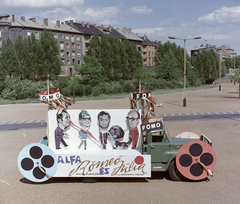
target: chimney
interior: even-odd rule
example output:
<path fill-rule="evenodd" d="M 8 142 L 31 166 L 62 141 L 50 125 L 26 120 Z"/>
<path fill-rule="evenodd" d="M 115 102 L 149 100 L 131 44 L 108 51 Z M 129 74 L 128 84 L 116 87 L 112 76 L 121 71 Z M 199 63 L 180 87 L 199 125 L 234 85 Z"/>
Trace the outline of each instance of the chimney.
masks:
<path fill-rule="evenodd" d="M 48 25 L 48 19 L 46 17 L 44 20 L 44 23 L 47 27 Z"/>
<path fill-rule="evenodd" d="M 65 25 L 68 25 L 68 21 L 65 21 Z"/>
<path fill-rule="evenodd" d="M 64 22 L 61 22 L 62 25 L 64 25 Z"/>
<path fill-rule="evenodd" d="M 144 34 L 144 40 L 148 39 L 147 38 L 146 34 L 145 36 Z"/>
<path fill-rule="evenodd" d="M 15 22 L 15 16 L 16 15 L 12 14 L 12 21 Z"/>
<path fill-rule="evenodd" d="M 130 27 L 129 29 L 129 33 L 131 34 L 132 33 L 132 29 Z"/>
<path fill-rule="evenodd" d="M 21 20 L 25 21 L 25 16 L 23 16 L 22 15 Z"/>
<path fill-rule="evenodd" d="M 28 19 L 34 22 L 36 22 L 36 19 L 34 18 L 30 18 Z"/>
<path fill-rule="evenodd" d="M 110 24 L 109 26 L 109 31 L 110 33 L 112 28 Z"/>
<path fill-rule="evenodd" d="M 87 26 L 89 29 L 89 22 L 87 22 Z"/>
<path fill-rule="evenodd" d="M 57 20 L 56 22 L 56 26 L 59 27 L 60 27 L 60 20 Z"/>
<path fill-rule="evenodd" d="M 125 28 L 124 26 L 122 31 L 124 31 L 122 32 L 126 34 L 127 30 L 126 26 Z"/>
<path fill-rule="evenodd" d="M 93 24 L 94 27 L 96 27 L 96 24 Z"/>
<path fill-rule="evenodd" d="M 73 26 L 73 20 L 70 20 L 70 25 Z"/>
<path fill-rule="evenodd" d="M 82 27 L 85 27 L 85 24 L 83 20 L 82 23 Z"/>

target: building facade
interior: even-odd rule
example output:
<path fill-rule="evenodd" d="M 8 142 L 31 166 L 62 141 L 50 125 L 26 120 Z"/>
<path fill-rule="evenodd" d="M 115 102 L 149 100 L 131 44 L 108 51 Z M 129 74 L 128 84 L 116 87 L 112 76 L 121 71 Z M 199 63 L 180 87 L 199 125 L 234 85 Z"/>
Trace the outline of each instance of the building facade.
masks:
<path fill-rule="evenodd" d="M 60 22 L 59 20 L 54 23 L 48 22 L 48 19 L 44 19 L 44 21 L 37 21 L 36 18 L 31 18 L 27 19 L 23 16 L 20 18 L 16 18 L 13 14 L 12 16 L 8 15 L 0 15 L 0 46 L 2 46 L 2 42 L 7 40 L 9 38 L 14 42 L 18 35 L 22 35 L 23 39 L 29 37 L 33 32 L 36 38 L 36 39 L 40 39 L 42 32 L 46 29 L 52 31 L 55 39 L 56 39 L 59 46 L 59 59 L 63 62 L 64 69 L 62 74 L 66 73 L 73 74 L 75 70 L 66 70 L 68 66 L 71 67 L 72 63 L 76 61 L 80 65 L 82 64 L 83 36 L 81 32 L 77 30 L 70 26 L 68 21 L 64 22 Z"/>
<path fill-rule="evenodd" d="M 213 51 L 219 54 L 221 58 L 222 61 L 223 59 L 223 61 L 227 58 L 232 58 L 236 56 L 235 50 L 231 48 L 230 47 L 230 46 L 223 45 L 219 47 L 216 47 L 216 45 L 204 44 L 206 45 L 201 44 L 199 47 L 195 47 L 195 48 L 191 50 L 191 57 L 196 57 L 198 52 L 202 52 L 203 50 L 208 51 L 212 50 Z"/>

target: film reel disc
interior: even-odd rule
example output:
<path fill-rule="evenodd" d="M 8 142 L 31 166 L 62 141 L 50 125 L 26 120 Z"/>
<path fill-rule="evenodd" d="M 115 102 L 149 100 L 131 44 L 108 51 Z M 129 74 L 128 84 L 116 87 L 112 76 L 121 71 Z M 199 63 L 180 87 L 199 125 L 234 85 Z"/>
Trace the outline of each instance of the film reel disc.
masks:
<path fill-rule="evenodd" d="M 194 140 L 189 142 L 188 142 L 181 147 L 178 151 L 176 158 L 176 164 L 179 171 L 182 175 L 189 179 L 194 180 L 201 180 L 209 176 L 209 172 L 213 172 L 214 169 L 216 165 L 216 155 L 214 149 L 208 144 L 202 141 L 198 140 Z"/>
<path fill-rule="evenodd" d="M 18 167 L 23 176 L 29 180 L 35 182 L 43 182 L 47 180 L 53 176 L 56 171 L 57 167 L 57 159 L 55 153 L 47 146 L 43 144 L 39 143 L 33 143 L 24 147 L 20 153 L 18 157 Z"/>

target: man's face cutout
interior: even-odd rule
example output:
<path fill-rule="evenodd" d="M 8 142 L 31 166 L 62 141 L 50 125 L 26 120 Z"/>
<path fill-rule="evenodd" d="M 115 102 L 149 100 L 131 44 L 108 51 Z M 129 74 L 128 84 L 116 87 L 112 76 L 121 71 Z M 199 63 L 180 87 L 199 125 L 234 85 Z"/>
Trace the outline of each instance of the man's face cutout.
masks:
<path fill-rule="evenodd" d="M 80 120 L 79 118 L 79 123 L 82 127 L 87 128 L 89 128 L 91 124 L 91 118 L 89 114 L 82 114 L 82 118 Z"/>
<path fill-rule="evenodd" d="M 109 127 L 110 119 L 108 115 L 103 115 L 99 116 L 99 127 L 105 129 L 107 129 Z"/>
<path fill-rule="evenodd" d="M 65 128 L 69 126 L 70 126 L 70 121 L 71 121 L 69 113 L 63 112 L 62 113 L 62 119 L 57 120 L 59 121 L 59 123 L 63 124 L 61 125 L 65 127 Z"/>
<path fill-rule="evenodd" d="M 137 127 L 137 126 L 139 123 L 138 113 L 136 112 L 132 112 L 128 113 L 127 119 L 127 123 L 130 129 L 132 129 L 136 127 Z"/>

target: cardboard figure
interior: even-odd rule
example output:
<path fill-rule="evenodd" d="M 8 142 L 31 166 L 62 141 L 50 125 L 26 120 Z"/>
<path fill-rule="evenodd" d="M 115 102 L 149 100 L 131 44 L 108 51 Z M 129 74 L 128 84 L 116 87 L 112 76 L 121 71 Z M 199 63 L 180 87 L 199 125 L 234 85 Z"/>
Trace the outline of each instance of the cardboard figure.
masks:
<path fill-rule="evenodd" d="M 109 113 L 104 111 L 101 111 L 98 115 L 98 120 L 99 132 L 99 136 L 100 142 L 102 146 L 102 149 L 106 149 L 107 142 L 108 136 L 108 128 L 110 124 L 110 121 L 111 117 Z"/>
<path fill-rule="evenodd" d="M 130 144 L 131 144 L 132 140 L 131 136 L 127 142 L 123 142 L 125 132 L 124 134 L 124 132 L 122 128 L 118 125 L 115 125 L 110 128 L 109 132 L 112 136 L 114 140 L 115 144 L 115 149 L 127 149 Z"/>
<path fill-rule="evenodd" d="M 84 149 L 86 150 L 87 143 L 86 139 L 87 141 L 87 135 L 90 134 L 92 134 L 87 130 L 90 128 L 91 122 L 91 117 L 87 111 L 86 110 L 82 110 L 79 114 L 79 123 L 82 129 L 86 130 L 87 131 L 80 130 L 79 133 L 78 132 L 80 139 L 81 137 L 81 142 L 79 146 L 78 145 L 78 149 L 80 149 L 81 145 L 84 144 Z"/>
<path fill-rule="evenodd" d="M 68 146 L 64 140 L 63 138 L 64 134 L 64 130 L 66 130 L 70 125 L 70 120 L 71 122 L 70 116 L 68 112 L 64 110 L 59 110 L 61 111 L 58 111 L 56 115 L 57 119 L 58 126 L 55 130 L 54 132 L 55 136 L 55 139 L 56 149 L 61 149 L 60 147 L 60 143 L 61 143 L 66 147 Z"/>
<path fill-rule="evenodd" d="M 126 118 L 126 123 L 128 127 L 129 131 L 129 137 L 133 138 L 132 139 L 132 149 L 135 149 L 137 145 L 139 137 L 138 127 L 137 127 L 140 121 L 140 115 L 138 111 L 134 110 L 130 110 L 128 113 L 127 117 Z"/>

